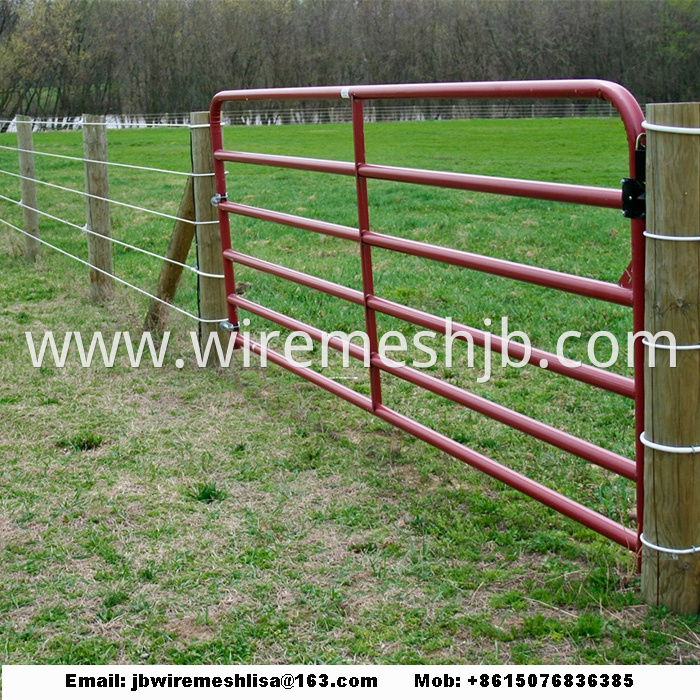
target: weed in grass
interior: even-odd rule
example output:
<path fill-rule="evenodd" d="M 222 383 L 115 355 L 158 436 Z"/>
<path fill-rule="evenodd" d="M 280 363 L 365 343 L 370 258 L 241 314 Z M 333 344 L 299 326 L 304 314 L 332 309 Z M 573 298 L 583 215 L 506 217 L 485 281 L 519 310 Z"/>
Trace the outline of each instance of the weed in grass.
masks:
<path fill-rule="evenodd" d="M 103 603 L 104 607 L 108 608 L 112 608 L 122 604 L 129 600 L 129 596 L 125 592 L 121 591 L 113 591 L 104 599 Z"/>
<path fill-rule="evenodd" d="M 121 606 L 129 601 L 129 597 L 124 591 L 114 591 L 107 595 L 102 604 L 96 616 L 103 622 L 108 622 L 124 614 L 125 610 Z"/>
<path fill-rule="evenodd" d="M 573 638 L 578 639 L 586 638 L 587 639 L 600 637 L 603 634 L 605 626 L 605 620 L 600 614 L 590 613 L 584 613 L 577 618 L 574 628 L 568 630 L 568 634 Z"/>
<path fill-rule="evenodd" d="M 548 618 L 542 613 L 538 613 L 533 616 L 528 616 L 523 618 L 521 627 L 517 633 L 519 637 L 531 637 L 535 639 L 550 637 L 554 639 L 563 637 L 563 625 L 559 620 Z"/>
<path fill-rule="evenodd" d="M 522 591 L 514 590 L 492 596 L 490 603 L 494 609 L 502 609 L 523 610 L 527 609 L 527 603 L 524 599 L 524 595 Z"/>
<path fill-rule="evenodd" d="M 152 582 L 156 581 L 156 574 L 153 567 L 150 565 L 139 570 L 138 577 L 142 580 L 148 582 Z"/>
<path fill-rule="evenodd" d="M 209 483 L 197 484 L 188 489 L 187 494 L 190 499 L 209 504 L 218 501 L 222 501 L 227 498 L 227 493 L 218 487 L 214 481 Z"/>
<path fill-rule="evenodd" d="M 62 438 L 56 442 L 56 447 L 63 449 L 69 449 L 76 453 L 80 452 L 84 452 L 97 449 L 103 444 L 104 438 L 91 432 L 75 435 L 68 438 Z"/>

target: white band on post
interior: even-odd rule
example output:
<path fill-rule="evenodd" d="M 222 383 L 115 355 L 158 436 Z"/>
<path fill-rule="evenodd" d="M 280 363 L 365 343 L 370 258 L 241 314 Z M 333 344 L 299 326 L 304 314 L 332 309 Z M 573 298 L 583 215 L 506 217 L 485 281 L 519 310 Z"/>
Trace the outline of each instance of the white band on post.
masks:
<path fill-rule="evenodd" d="M 645 230 L 643 233 L 644 237 L 655 239 L 657 240 L 687 242 L 695 242 L 700 241 L 700 236 L 677 236 L 653 233 Z"/>
<path fill-rule="evenodd" d="M 641 443 L 652 450 L 675 454 L 696 454 L 700 453 L 700 446 L 671 446 L 653 442 L 647 438 L 644 430 L 639 437 Z"/>
<path fill-rule="evenodd" d="M 658 343 L 651 343 L 646 337 L 642 337 L 642 344 L 648 347 L 656 349 L 673 350 L 700 350 L 700 344 L 688 345 L 670 345 Z"/>
<path fill-rule="evenodd" d="M 695 546 L 685 549 L 675 549 L 663 547 L 649 542 L 644 536 L 644 533 L 640 533 L 639 539 L 643 545 L 653 550 L 673 555 L 691 555 L 700 552 L 700 547 L 695 547 Z"/>
<path fill-rule="evenodd" d="M 655 131 L 665 133 L 691 135 L 700 135 L 700 128 L 692 127 L 681 127 L 649 123 L 646 120 L 641 123 L 641 127 L 648 131 Z"/>

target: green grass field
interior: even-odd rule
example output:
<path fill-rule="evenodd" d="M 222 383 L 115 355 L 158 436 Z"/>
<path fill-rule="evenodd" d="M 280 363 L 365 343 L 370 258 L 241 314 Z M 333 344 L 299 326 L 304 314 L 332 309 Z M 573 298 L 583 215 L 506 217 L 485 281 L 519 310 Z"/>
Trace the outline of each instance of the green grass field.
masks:
<path fill-rule="evenodd" d="M 633 556 L 597 535 L 276 367 L 243 367 L 239 355 L 230 369 L 198 369 L 188 335 L 195 323 L 173 311 L 165 366 L 132 369 L 121 353 L 114 368 L 82 368 L 73 354 L 64 368 L 32 366 L 24 332 L 140 333 L 149 300 L 117 284 L 114 301 L 100 307 L 89 303 L 88 268 L 46 248 L 36 265 L 24 261 L 22 235 L 0 224 L 0 422 L 0 660 L 4 663 L 692 663 L 700 662 L 700 622 L 644 606 Z M 616 282 L 630 261 L 629 224 L 619 212 L 372 181 L 369 188 L 373 230 Z M 583 119 L 367 124 L 368 162 L 611 186 L 627 174 L 623 127 L 617 120 Z M 488 317 L 528 334 L 534 344 L 552 352 L 563 330 L 579 330 L 583 339 L 566 347 L 581 360 L 590 334 L 603 329 L 622 339 L 632 325 L 629 310 L 376 249 L 374 257 L 376 294 L 481 328 Z M 632 483 L 386 376 L 383 397 L 388 405 L 634 528 L 634 489 Z M 633 403 L 540 370 L 495 367 L 491 381 L 476 383 L 484 362 L 477 352 L 476 368 L 435 366 L 428 372 L 627 456 L 633 455 Z M 228 199 L 356 226 L 353 180 L 278 169 L 230 165 Z M 232 232 L 239 250 L 353 287 L 360 287 L 359 257 L 355 244 L 252 220 L 234 219 Z M 246 297 L 329 331 L 363 329 L 363 309 L 239 267 L 236 280 L 247 284 Z M 227 147 L 352 160 L 350 125 L 228 128 Z M 186 171 L 190 167 L 187 129 L 109 131 L 109 160 Z M 185 179 L 113 168 L 110 173 L 111 197 L 175 215 Z M 173 223 L 113 205 L 113 236 L 164 255 Z M 159 261 L 115 245 L 115 274 L 154 292 Z M 82 226 L 86 211 L 81 197 L 39 186 L 39 207 Z M 37 178 L 82 189 L 82 164 L 37 156 Z M 85 235 L 42 217 L 43 238 L 85 259 Z M 36 150 L 81 156 L 81 133 L 35 133 Z M 357 364 L 323 370 L 367 394 L 367 371 Z M 196 279 L 186 271 L 175 303 L 196 314 Z M 19 180 L 0 174 L 0 193 L 19 200 Z M 19 208 L 2 201 L 0 217 L 21 227 Z M 380 330 L 417 331 L 409 324 L 380 317 Z M 0 150 L 0 170 L 17 171 L 15 152 Z M 274 326 L 244 313 L 254 334 Z M 630 375 L 625 356 L 611 369 Z M 2 134 L 0 145 L 16 145 L 12 134 Z"/>

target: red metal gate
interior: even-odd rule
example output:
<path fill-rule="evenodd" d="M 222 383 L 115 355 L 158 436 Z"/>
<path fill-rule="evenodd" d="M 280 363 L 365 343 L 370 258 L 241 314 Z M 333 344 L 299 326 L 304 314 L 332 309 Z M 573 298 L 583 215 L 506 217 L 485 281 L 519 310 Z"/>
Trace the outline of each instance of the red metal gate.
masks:
<path fill-rule="evenodd" d="M 219 92 L 212 101 L 210 118 L 230 329 L 238 329 L 238 307 L 290 330 L 306 332 L 315 341 L 322 341 L 323 331 L 238 295 L 234 280 L 234 262 L 363 306 L 370 351 L 370 396 L 357 392 L 316 371 L 290 363 L 283 354 L 267 349 L 267 357 L 277 364 L 524 493 L 635 552 L 640 550 L 638 532 L 642 532 L 643 474 L 643 448 L 637 436 L 634 461 L 407 366 L 395 367 L 378 353 L 377 312 L 445 334 L 446 319 L 374 295 L 372 249 L 376 247 L 530 283 L 633 308 L 633 332 L 644 329 L 644 219 L 631 219 L 632 249 L 631 282 L 625 286 L 373 232 L 369 221 L 367 180 L 376 179 L 604 207 L 623 210 L 622 190 L 369 164 L 365 158 L 363 105 L 367 100 L 466 98 L 497 99 L 603 99 L 619 111 L 628 139 L 630 180 L 637 180 L 637 157 L 644 116 L 634 97 L 618 84 L 595 80 L 571 80 L 257 89 Z M 637 532 L 386 406 L 382 401 L 382 375 L 384 371 L 637 482 Z M 355 162 L 231 151 L 224 148 L 220 113 L 225 102 L 246 100 L 351 100 Z M 354 177 L 356 184 L 359 227 L 355 228 L 228 201 L 225 162 L 272 166 Z M 232 246 L 229 219 L 231 213 L 358 242 L 361 261 L 362 289 L 357 290 L 236 251 Z M 638 338 L 634 347 L 634 380 L 591 365 L 571 366 L 555 354 L 532 348 L 529 363 L 635 400 L 635 436 L 643 431 L 643 346 Z M 525 359 L 524 345 L 490 336 L 492 350 L 520 360 Z M 452 332 L 466 331 L 481 348 L 487 340 L 485 332 L 454 322 Z M 235 345 L 260 354 L 260 346 L 238 334 Z M 349 355 L 363 360 L 364 348 L 350 343 Z M 329 346 L 341 351 L 343 343 L 333 338 Z"/>

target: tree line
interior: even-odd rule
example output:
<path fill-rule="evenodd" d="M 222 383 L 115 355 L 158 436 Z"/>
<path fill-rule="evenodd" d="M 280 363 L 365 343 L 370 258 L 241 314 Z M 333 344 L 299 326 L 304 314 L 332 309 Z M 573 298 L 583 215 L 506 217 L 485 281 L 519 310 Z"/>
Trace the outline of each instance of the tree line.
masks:
<path fill-rule="evenodd" d="M 339 84 L 563 78 L 603 78 L 624 84 L 642 102 L 700 100 L 700 4 L 695 0 L 0 0 L 0 116 L 9 117 L 19 112 L 47 118 L 90 113 L 152 114 L 206 109 L 213 94 L 221 89 Z"/>

